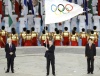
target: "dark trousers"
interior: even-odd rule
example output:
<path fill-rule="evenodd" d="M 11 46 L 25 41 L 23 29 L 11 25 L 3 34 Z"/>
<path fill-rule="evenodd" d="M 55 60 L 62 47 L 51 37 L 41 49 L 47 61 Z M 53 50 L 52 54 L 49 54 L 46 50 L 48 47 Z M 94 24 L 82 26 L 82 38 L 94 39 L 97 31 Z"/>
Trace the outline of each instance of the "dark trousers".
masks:
<path fill-rule="evenodd" d="M 94 58 L 92 56 L 91 58 L 87 58 L 87 69 L 88 73 L 95 71 L 94 70 Z"/>
<path fill-rule="evenodd" d="M 9 57 L 11 58 L 7 58 L 7 71 L 9 71 L 11 65 L 11 71 L 14 71 L 14 57 Z"/>
<path fill-rule="evenodd" d="M 47 75 L 49 75 L 50 65 L 51 62 L 52 69 L 52 73 L 54 76 L 55 72 L 55 59 L 53 58 L 51 59 L 47 58 Z"/>

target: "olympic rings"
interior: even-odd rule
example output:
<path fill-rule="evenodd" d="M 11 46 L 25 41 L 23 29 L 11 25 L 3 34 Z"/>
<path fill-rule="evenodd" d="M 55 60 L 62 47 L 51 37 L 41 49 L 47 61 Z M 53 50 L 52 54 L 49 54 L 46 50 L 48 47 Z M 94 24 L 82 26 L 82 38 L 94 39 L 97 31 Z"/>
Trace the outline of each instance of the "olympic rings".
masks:
<path fill-rule="evenodd" d="M 69 4 L 68 3 L 65 7 L 65 9 L 69 12 L 73 10 L 73 6 Z M 71 9 L 68 9 L 67 7 L 69 6 L 69 8 L 71 7 Z"/>
<path fill-rule="evenodd" d="M 60 4 L 58 6 L 58 10 L 61 12 L 63 12 L 65 9 L 64 5 Z M 61 11 L 59 8 L 61 5 L 63 8 Z"/>
<path fill-rule="evenodd" d="M 56 15 L 65 14 L 66 14 L 73 10 L 73 6 L 71 4 L 67 4 L 64 6 L 63 4 L 59 4 L 57 7 L 55 4 L 52 4 L 51 7 L 51 11 L 55 13 Z"/>

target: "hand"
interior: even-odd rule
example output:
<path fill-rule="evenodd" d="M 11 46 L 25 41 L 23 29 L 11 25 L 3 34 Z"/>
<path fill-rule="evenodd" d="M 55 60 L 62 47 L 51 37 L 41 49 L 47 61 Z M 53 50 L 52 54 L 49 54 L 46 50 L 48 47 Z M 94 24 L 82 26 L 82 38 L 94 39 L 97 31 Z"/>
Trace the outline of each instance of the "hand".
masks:
<path fill-rule="evenodd" d="M 47 40 L 45 40 L 45 43 L 47 43 Z"/>
<path fill-rule="evenodd" d="M 13 52 L 8 53 L 11 55 L 13 55 Z"/>
<path fill-rule="evenodd" d="M 46 40 L 43 42 L 46 43 Z"/>
<path fill-rule="evenodd" d="M 95 57 L 94 55 L 94 59 L 95 61 Z"/>
<path fill-rule="evenodd" d="M 48 50 L 48 48 L 45 49 Z"/>
<path fill-rule="evenodd" d="M 85 56 L 86 58 L 88 57 L 86 56 Z"/>

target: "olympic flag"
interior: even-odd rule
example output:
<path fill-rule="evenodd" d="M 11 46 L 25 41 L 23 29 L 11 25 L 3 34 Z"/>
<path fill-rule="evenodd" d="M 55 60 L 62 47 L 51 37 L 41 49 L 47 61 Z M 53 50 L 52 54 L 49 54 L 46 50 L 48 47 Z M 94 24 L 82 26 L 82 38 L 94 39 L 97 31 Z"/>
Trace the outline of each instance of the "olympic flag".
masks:
<path fill-rule="evenodd" d="M 74 17 L 75 16 L 76 16 L 84 12 L 82 7 L 76 4 L 72 3 L 62 0 L 45 0 L 45 24 L 49 24 L 54 23 L 62 22 L 66 20 L 68 20 Z"/>

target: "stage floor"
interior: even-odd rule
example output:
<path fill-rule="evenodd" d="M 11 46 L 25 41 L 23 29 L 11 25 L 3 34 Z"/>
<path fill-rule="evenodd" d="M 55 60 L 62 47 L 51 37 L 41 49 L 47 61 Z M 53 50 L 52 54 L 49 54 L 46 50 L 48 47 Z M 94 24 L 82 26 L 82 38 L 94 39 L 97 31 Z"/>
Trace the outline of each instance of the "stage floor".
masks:
<path fill-rule="evenodd" d="M 6 74 L 5 72 L 6 70 L 6 60 L 3 55 L 1 56 L 0 57 L 0 76 L 46 76 L 46 59 L 44 57 L 44 53 L 40 53 L 36 54 L 23 54 L 17 55 L 17 57 L 15 59 L 15 72 L 13 75 L 11 72 Z M 56 64 L 55 63 L 56 67 L 56 76 L 100 76 L 100 56 L 97 56 L 95 59 L 95 70 L 93 75 L 87 75 L 86 66 L 87 66 L 86 61 L 86 57 L 85 59 L 84 54 L 74 54 L 63 52 L 61 53 L 57 53 L 55 54 L 56 62 L 55 60 Z M 52 76 L 52 74 L 50 71 L 50 76 Z"/>

